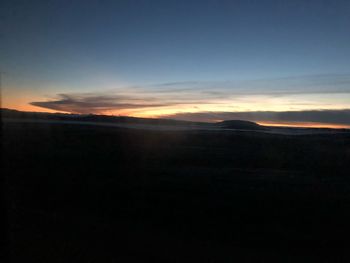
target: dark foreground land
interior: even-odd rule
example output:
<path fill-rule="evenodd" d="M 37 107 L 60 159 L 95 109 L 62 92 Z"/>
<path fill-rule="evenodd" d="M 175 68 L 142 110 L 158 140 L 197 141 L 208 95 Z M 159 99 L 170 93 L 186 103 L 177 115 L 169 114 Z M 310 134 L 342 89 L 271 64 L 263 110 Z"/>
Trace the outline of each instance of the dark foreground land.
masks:
<path fill-rule="evenodd" d="M 3 123 L 3 171 L 6 176 L 5 193 L 8 221 L 8 255 L 13 262 L 251 262 L 270 262 L 272 258 L 280 262 L 340 262 L 350 256 L 332 249 L 343 247 L 345 252 L 350 244 L 350 133 L 289 136 L 256 132 L 212 131 L 191 130 L 183 131 L 161 131 L 52 123 Z M 298 248 L 305 248 L 303 255 Z"/>

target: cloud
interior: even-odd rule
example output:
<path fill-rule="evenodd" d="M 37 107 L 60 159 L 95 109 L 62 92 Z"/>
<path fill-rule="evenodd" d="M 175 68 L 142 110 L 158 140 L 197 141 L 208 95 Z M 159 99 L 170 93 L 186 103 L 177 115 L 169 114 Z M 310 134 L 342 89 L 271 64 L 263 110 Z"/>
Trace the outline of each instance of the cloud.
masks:
<path fill-rule="evenodd" d="M 153 84 L 154 91 L 165 92 L 200 91 L 204 94 L 206 93 L 209 95 L 214 93 L 227 96 L 234 95 L 272 95 L 277 96 L 291 94 L 301 94 L 340 93 L 350 93 L 350 74 L 320 74 L 316 75 L 294 76 L 281 78 L 261 79 L 239 80 L 213 81 L 184 81 Z"/>
<path fill-rule="evenodd" d="M 350 74 L 325 74 L 321 75 L 300 76 L 283 78 L 236 81 L 185 81 L 161 83 L 149 85 L 131 86 L 121 87 L 111 90 L 92 93 L 70 93 L 58 94 L 56 99 L 31 102 L 31 105 L 53 110 L 75 113 L 84 113 L 104 114 L 114 111 L 120 114 L 137 114 L 145 116 L 158 116 L 163 117 L 164 113 L 188 112 L 195 108 L 198 113 L 181 113 L 169 115 L 170 117 L 194 120 L 212 121 L 223 119 L 245 119 L 255 121 L 310 121 L 314 122 L 321 121 L 326 118 L 327 122 L 335 121 L 339 122 L 346 121 L 341 119 L 345 112 L 338 112 L 332 113 L 334 109 L 349 108 L 350 88 Z M 157 110 L 165 106 L 167 111 Z M 323 109 L 318 112 L 314 109 Z M 266 110 L 259 112 L 260 108 Z M 304 113 L 300 115 L 297 110 Z"/>
<path fill-rule="evenodd" d="M 169 105 L 155 102 L 153 98 L 139 98 L 124 96 L 120 96 L 92 94 L 59 94 L 56 100 L 33 102 L 29 103 L 32 105 L 48 109 L 67 112 L 76 113 L 81 113 L 85 114 L 90 113 L 102 113 L 106 111 L 113 110 L 131 109 L 135 109 L 151 107 L 160 107 Z"/>
<path fill-rule="evenodd" d="M 350 109 L 345 109 L 343 110 L 318 110 L 296 111 L 288 111 L 280 112 L 266 111 L 244 112 L 198 112 L 180 113 L 163 116 L 163 117 L 168 118 L 182 120 L 200 121 L 207 122 L 215 122 L 221 120 L 232 120 L 236 119 L 253 121 L 258 122 L 274 122 L 278 123 L 289 122 L 326 123 L 331 124 L 346 125 L 350 125 Z"/>
<path fill-rule="evenodd" d="M 155 84 L 154 86 L 181 86 L 186 85 L 186 86 L 200 83 L 202 82 L 196 81 L 180 81 L 176 82 L 167 82 Z"/>

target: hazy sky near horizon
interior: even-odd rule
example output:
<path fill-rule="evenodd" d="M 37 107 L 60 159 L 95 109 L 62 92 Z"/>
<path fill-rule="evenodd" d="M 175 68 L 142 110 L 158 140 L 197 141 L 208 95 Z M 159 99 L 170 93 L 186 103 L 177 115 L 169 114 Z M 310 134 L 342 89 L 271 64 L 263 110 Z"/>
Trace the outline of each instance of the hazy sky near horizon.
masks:
<path fill-rule="evenodd" d="M 211 121 L 219 120 L 231 112 L 245 112 L 274 111 L 278 112 L 344 110 L 350 109 L 350 2 L 345 0 L 330 1 L 242 1 L 134 1 L 130 0 L 106 1 L 27 1 L 5 0 L 1 5 L 0 17 L 1 37 L 0 69 L 3 73 L 3 94 L 2 107 L 26 110 L 114 114 L 151 117 L 172 116 L 196 119 L 194 113 L 222 113 Z"/>

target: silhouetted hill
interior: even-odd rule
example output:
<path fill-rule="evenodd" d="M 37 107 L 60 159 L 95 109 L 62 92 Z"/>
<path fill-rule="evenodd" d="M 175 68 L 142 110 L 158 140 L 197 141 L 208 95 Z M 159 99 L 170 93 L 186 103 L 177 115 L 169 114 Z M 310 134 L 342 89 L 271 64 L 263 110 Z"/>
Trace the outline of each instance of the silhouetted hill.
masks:
<path fill-rule="evenodd" d="M 238 120 L 226 120 L 228 121 L 223 121 L 216 124 L 220 126 L 221 127 L 231 129 L 236 129 L 253 130 L 265 130 L 266 128 L 256 123 L 250 121 Z"/>

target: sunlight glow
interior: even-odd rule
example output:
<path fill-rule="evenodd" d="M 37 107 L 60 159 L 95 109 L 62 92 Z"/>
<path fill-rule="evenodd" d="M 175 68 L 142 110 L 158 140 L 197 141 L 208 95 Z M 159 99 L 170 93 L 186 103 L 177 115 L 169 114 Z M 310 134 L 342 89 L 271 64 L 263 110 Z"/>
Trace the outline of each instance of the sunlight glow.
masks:
<path fill-rule="evenodd" d="M 334 124 L 327 123 L 309 122 L 280 122 L 262 121 L 258 121 L 257 123 L 264 126 L 286 127 L 293 127 L 312 128 L 324 128 L 343 129 L 349 129 L 350 127 L 350 125 Z"/>

